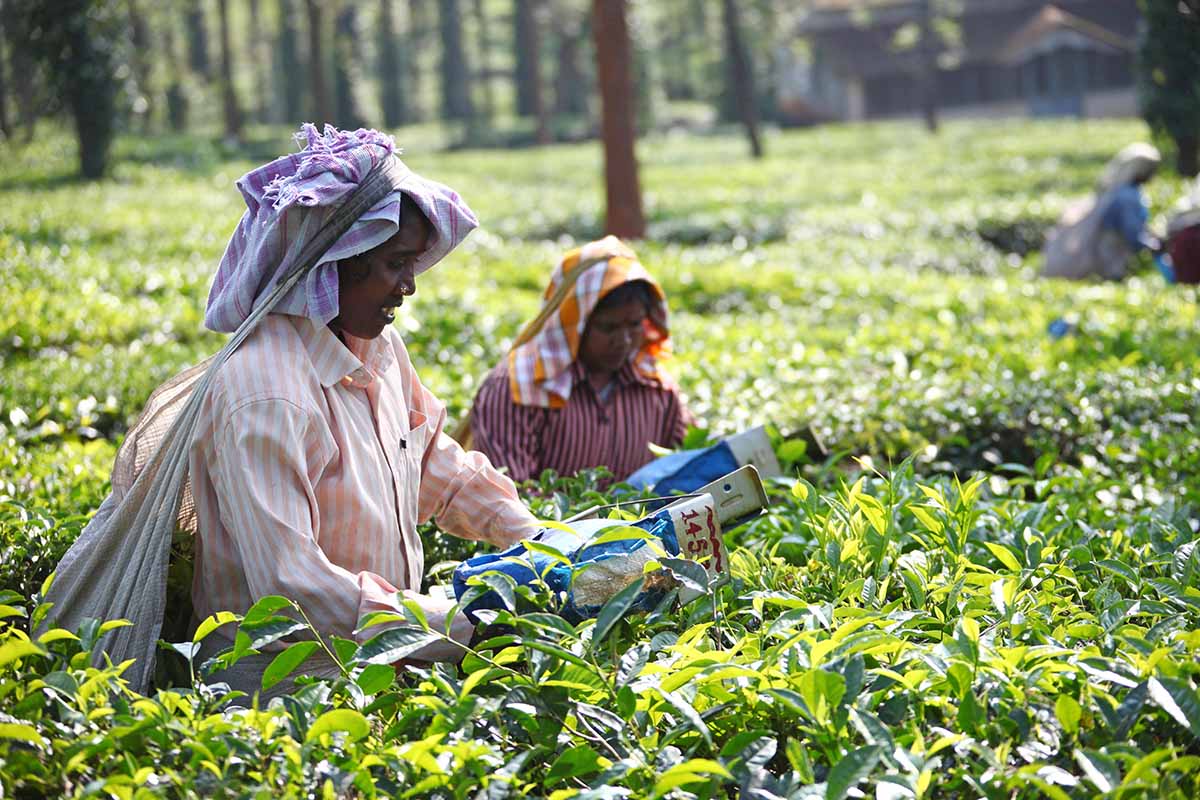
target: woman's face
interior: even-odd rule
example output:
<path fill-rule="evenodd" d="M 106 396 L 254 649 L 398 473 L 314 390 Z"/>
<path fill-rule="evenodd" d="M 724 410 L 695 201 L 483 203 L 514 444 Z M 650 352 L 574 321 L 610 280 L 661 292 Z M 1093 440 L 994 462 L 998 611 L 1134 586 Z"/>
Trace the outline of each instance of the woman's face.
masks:
<path fill-rule="evenodd" d="M 395 309 L 401 305 L 406 297 L 415 293 L 415 265 L 418 257 L 427 250 L 432 229 L 426 218 L 419 212 L 402 213 L 399 229 L 392 237 L 369 251 L 341 262 L 338 268 L 339 298 L 339 314 L 330 324 L 331 328 L 364 339 L 375 339 L 394 321 Z"/>
<path fill-rule="evenodd" d="M 579 359 L 590 373 L 605 375 L 616 373 L 642 346 L 645 334 L 645 324 L 648 314 L 646 307 L 641 301 L 636 299 L 625 304 L 594 312 L 589 319 L 579 351 Z"/>

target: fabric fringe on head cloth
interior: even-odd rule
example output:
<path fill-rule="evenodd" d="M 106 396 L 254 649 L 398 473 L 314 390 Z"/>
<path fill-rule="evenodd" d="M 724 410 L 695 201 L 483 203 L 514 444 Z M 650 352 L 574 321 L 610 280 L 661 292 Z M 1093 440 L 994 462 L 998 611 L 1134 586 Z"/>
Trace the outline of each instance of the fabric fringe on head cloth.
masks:
<path fill-rule="evenodd" d="M 187 463 L 196 417 L 212 376 L 268 313 L 288 313 L 327 322 L 338 314 L 336 261 L 370 250 L 398 231 L 402 193 L 412 198 L 434 227 L 430 247 L 417 261 L 416 272 L 428 270 L 466 237 L 478 220 L 453 190 L 410 172 L 397 157 L 392 137 L 372 130 L 340 131 L 328 125 L 322 133 L 309 123 L 296 136 L 303 149 L 250 172 L 237 182 L 248 207 L 231 239 L 211 289 L 205 320 L 210 329 L 234 334 L 218 354 L 180 374 L 156 390 L 116 456 L 111 493 L 59 564 L 47 599 L 54 604 L 42 628 L 54 626 L 75 630 L 87 619 L 127 619 L 133 624 L 107 632 L 93 652 L 93 664 L 130 662 L 122 675 L 135 690 L 145 692 L 153 675 L 157 643 L 163 622 L 169 551 L 177 529 L 194 534 L 196 522 L 187 483 Z"/>
<path fill-rule="evenodd" d="M 305 146 L 300 152 L 282 157 L 246 174 L 236 182 L 248 207 L 230 241 L 212 284 L 204 324 L 214 331 L 232 332 L 244 321 L 256 302 L 266 299 L 264 290 L 293 266 L 290 250 L 305 225 L 324 225 L 340 200 L 356 188 L 370 169 L 385 158 L 394 161 L 395 145 L 391 137 L 374 130 L 343 132 L 327 126 L 324 135 L 307 123 L 296 136 Z M 401 194 L 409 195 L 433 225 L 434 235 L 428 250 L 417 259 L 414 272 L 419 275 L 441 260 L 478 225 L 476 217 L 453 190 L 408 171 L 401 184 L 356 219 L 351 226 L 318 260 L 306 277 L 276 304 L 274 312 L 308 317 L 326 324 L 338 313 L 336 262 L 374 248 L 398 232 Z"/>
<path fill-rule="evenodd" d="M 1056 227 L 1049 232 L 1044 253 L 1043 276 L 1081 279 L 1093 276 L 1114 280 L 1124 277 L 1132 250 L 1116 231 L 1106 229 L 1103 224 L 1105 216 L 1121 189 L 1153 175 L 1161 162 L 1161 155 L 1154 146 L 1143 143 L 1133 143 L 1122 149 L 1107 165 L 1099 181 L 1096 193 L 1090 198 L 1068 208 Z"/>

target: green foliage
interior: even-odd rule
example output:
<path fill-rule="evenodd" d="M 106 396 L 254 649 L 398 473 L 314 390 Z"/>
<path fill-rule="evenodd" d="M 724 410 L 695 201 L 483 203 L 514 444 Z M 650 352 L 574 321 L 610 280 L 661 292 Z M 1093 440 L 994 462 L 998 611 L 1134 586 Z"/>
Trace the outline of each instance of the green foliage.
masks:
<path fill-rule="evenodd" d="M 1141 274 L 1121 286 L 1035 281 L 1039 237 L 1073 197 L 1087 192 L 1116 145 L 1146 136 L 1140 123 L 949 123 L 936 142 L 907 124 L 777 134 L 763 162 L 747 162 L 737 137 L 646 139 L 641 150 L 654 241 L 637 249 L 671 299 L 676 375 L 703 424 L 691 442 L 769 419 L 790 477 L 771 482 L 771 511 L 727 536 L 734 576 L 689 605 L 630 616 L 620 596 L 596 620 L 568 625 L 541 591 L 508 587 L 522 614 L 498 613 L 459 666 L 389 666 L 442 635 L 410 615 L 363 644 L 316 640 L 287 599 L 267 598 L 238 621 L 241 642 L 219 662 L 184 665 L 177 685 L 140 698 L 121 686 L 121 666 L 89 667 L 100 623 L 28 639 L 42 581 L 104 495 L 114 451 L 153 386 L 220 346 L 200 325 L 207 283 L 240 212 L 232 180 L 287 144 L 285 131 L 264 131 L 248 152 L 228 153 L 199 138 L 119 139 L 116 174 L 103 186 L 75 186 L 60 133 L 0 159 L 0 166 L 0 458 L 0 795 L 69 795 L 518 797 L 1000 797 L 1197 796 L 1200 558 L 1197 552 L 1200 393 L 1196 293 Z M 595 148 L 570 146 L 525 153 L 410 153 L 409 164 L 458 188 L 485 221 L 458 254 L 425 277 L 398 321 L 425 383 L 461 416 L 480 378 L 535 309 L 552 264 L 571 239 L 599 232 Z M 266 688 L 298 681 L 288 698 L 255 705 L 197 682 L 208 670 L 262 648 L 275 654 Z M 555 520 L 609 500 L 602 472 L 532 481 L 522 491 L 538 515 Z M 429 526 L 423 531 L 430 568 L 476 549 Z M 321 654 L 340 665 L 336 679 L 296 678 L 304 661 Z M 1179 185 L 1168 178 L 1147 186 L 1155 210 L 1173 202 Z M 1053 341 L 1045 326 L 1062 315 L 1076 321 L 1076 334 Z M 187 575 L 172 575 L 172 597 L 186 594 Z"/>
<path fill-rule="evenodd" d="M 18 795 L 149 790 L 174 794 L 347 793 L 466 797 L 481 789 L 527 794 L 608 792 L 637 797 L 762 793 L 785 797 L 846 797 L 857 786 L 874 786 L 895 796 L 1086 797 L 1117 789 L 1125 796 L 1191 797 L 1200 789 L 1198 676 L 1200 577 L 1189 510 L 1165 507 L 1136 514 L 1124 529 L 1100 532 L 1077 520 L 1070 501 L 1032 502 L 987 488 L 986 481 L 920 480 L 908 461 L 887 477 L 864 473 L 854 484 L 819 492 L 794 491 L 782 480 L 771 512 L 748 528 L 733 532 L 732 580 L 689 605 L 629 618 L 627 594 L 616 596 L 596 619 L 573 625 L 545 612 L 495 614 L 491 636 L 473 645 L 460 666 L 386 666 L 443 637 L 417 620 L 376 619 L 386 630 L 357 647 L 310 638 L 280 650 L 263 686 L 296 677 L 305 658 L 319 650 L 338 667 L 339 677 L 318 681 L 301 677 L 291 696 L 262 705 L 201 683 L 140 698 L 122 688 L 118 666 L 93 668 L 85 655 L 104 628 L 96 622 L 74 632 L 54 630 L 31 642 L 21 631 L 37 597 L 0 596 L 0 786 Z M 242 617 L 227 615 L 200 626 L 198 642 L 219 623 L 238 622 L 233 648 L 192 670 L 200 677 L 307 628 L 289 600 L 268 596 Z"/>

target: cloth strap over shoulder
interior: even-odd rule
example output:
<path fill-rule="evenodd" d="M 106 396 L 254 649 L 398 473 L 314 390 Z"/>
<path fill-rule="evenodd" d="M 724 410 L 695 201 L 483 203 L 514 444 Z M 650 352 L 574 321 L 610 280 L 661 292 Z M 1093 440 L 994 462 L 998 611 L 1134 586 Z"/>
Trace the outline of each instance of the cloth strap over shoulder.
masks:
<path fill-rule="evenodd" d="M 201 364 L 184 371 L 156 391 L 119 452 L 113 474 L 113 491 L 59 564 L 46 600 L 54 604 L 43 626 L 75 630 L 87 619 L 126 619 L 133 624 L 107 632 L 92 653 L 93 664 L 101 665 L 106 657 L 118 664 L 132 660 L 122 675 L 136 692 L 146 692 L 154 672 L 155 656 L 165 610 L 167 574 L 171 542 L 178 526 L 194 532 L 194 511 L 187 485 L 187 464 L 196 421 L 213 375 L 285 296 L 360 217 L 391 192 L 401 188 L 410 171 L 395 156 L 379 160 L 318 229 L 307 216 L 292 246 L 293 266 L 231 335 L 222 350 Z"/>

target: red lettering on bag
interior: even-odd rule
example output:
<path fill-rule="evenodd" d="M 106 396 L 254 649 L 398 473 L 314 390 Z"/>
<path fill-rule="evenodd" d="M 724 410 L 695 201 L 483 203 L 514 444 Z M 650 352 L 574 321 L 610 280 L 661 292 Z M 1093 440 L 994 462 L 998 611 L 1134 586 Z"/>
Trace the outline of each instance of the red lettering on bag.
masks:
<path fill-rule="evenodd" d="M 723 572 L 723 565 L 721 555 L 722 550 L 721 545 L 714 522 L 714 508 L 708 507 L 707 523 L 709 531 L 709 540 L 713 554 L 713 567 L 716 572 Z"/>

